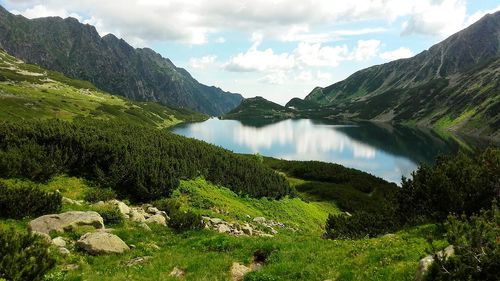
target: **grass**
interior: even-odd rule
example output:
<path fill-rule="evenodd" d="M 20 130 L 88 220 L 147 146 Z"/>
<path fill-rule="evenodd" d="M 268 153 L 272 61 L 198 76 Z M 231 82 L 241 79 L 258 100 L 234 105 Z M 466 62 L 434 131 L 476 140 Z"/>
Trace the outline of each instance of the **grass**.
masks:
<path fill-rule="evenodd" d="M 206 119 L 205 115 L 197 113 L 184 109 L 177 109 L 150 102 L 134 102 L 99 91 L 89 82 L 81 81 L 68 78 L 59 73 L 49 71 L 42 69 L 37 66 L 25 64 L 4 52 L 0 51 L 0 77 L 4 77 L 0 81 L 0 120 L 19 119 L 43 119 L 56 118 L 69 121 L 79 118 L 92 118 L 104 120 L 120 119 L 125 122 L 136 124 L 146 124 L 153 127 L 164 128 L 173 126 L 184 121 L 200 121 Z"/>
<path fill-rule="evenodd" d="M 322 240 L 320 236 L 327 214 L 340 211 L 330 202 L 306 202 L 298 198 L 287 198 L 277 201 L 240 197 L 228 189 L 210 184 L 202 178 L 182 182 L 173 196 L 182 201 L 183 207 L 209 216 L 222 218 L 226 220 L 243 222 L 248 219 L 246 215 L 253 217 L 261 216 L 299 227 L 301 231 L 280 230 L 276 237 L 235 237 L 206 230 L 177 233 L 169 228 L 151 225 L 152 231 L 146 231 L 136 224 L 131 222 L 113 226 L 113 233 L 135 248 L 121 255 L 91 256 L 78 251 L 70 242 L 68 247 L 72 253 L 68 256 L 58 256 L 57 267 L 48 274 L 45 280 L 179 280 L 169 276 L 174 266 L 186 271 L 184 280 L 229 280 L 230 268 L 233 262 L 247 264 L 251 263 L 253 255 L 258 249 L 270 253 L 262 270 L 247 275 L 251 280 L 412 280 L 420 258 L 427 255 L 427 237 L 435 237 L 437 247 L 446 247 L 444 240 L 439 236 L 436 226 L 428 225 L 401 231 L 392 236 L 348 241 Z M 89 187 L 86 181 L 74 177 L 60 176 L 38 186 L 46 190 L 59 190 L 63 195 L 73 199 L 80 199 Z M 25 231 L 29 220 L 0 220 L 0 228 L 13 227 L 19 231 Z M 75 241 L 90 228 L 79 228 L 72 232 L 57 234 Z M 125 265 L 130 259 L 144 256 L 150 257 L 146 262 L 132 267 Z M 90 205 L 76 206 L 64 205 L 64 210 L 92 210 Z M 78 270 L 62 271 L 69 264 L 78 264 Z M 10 185 L 22 184 L 22 180 L 0 180 Z M 293 182 L 303 183 L 300 179 L 288 178 Z"/>

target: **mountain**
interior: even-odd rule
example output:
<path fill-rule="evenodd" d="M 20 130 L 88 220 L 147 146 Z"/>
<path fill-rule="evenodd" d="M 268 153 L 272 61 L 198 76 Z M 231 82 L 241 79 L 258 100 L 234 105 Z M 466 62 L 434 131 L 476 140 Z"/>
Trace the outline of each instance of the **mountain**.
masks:
<path fill-rule="evenodd" d="M 225 119 L 236 119 L 240 120 L 249 119 L 282 119 L 294 117 L 294 110 L 290 108 L 285 107 L 273 102 L 269 101 L 262 97 L 258 96 L 257 97 L 245 99 L 240 105 L 222 117 Z"/>
<path fill-rule="evenodd" d="M 176 67 L 170 60 L 165 58 L 148 48 L 136 49 L 123 40 L 118 38 L 111 34 L 101 37 L 93 26 L 83 24 L 72 18 L 63 19 L 58 17 L 39 18 L 30 20 L 21 16 L 16 16 L 10 13 L 0 6 L 0 47 L 9 53 L 29 63 L 36 64 L 48 69 L 64 73 L 68 77 L 89 81 L 104 91 L 139 101 L 152 101 L 179 107 L 187 108 L 212 115 L 219 115 L 229 111 L 237 106 L 243 99 L 241 95 L 225 92 L 219 88 L 206 86 L 198 82 L 184 69 Z"/>
<path fill-rule="evenodd" d="M 119 120 L 126 123 L 157 128 L 163 128 L 171 126 L 183 121 L 200 121 L 206 119 L 206 115 L 188 110 L 169 107 L 151 102 L 135 102 L 100 91 L 93 85 L 86 81 L 76 80 L 66 77 L 60 73 L 46 70 L 34 65 L 30 65 L 0 50 L 0 121 L 60 119 L 69 121 L 84 118 L 103 120 Z"/>
<path fill-rule="evenodd" d="M 500 12 L 487 15 L 474 24 L 411 58 L 398 60 L 359 71 L 344 80 L 324 88 L 315 88 L 304 100 L 320 104 L 325 111 L 329 111 L 330 115 L 369 120 L 390 121 L 457 130 L 469 134 L 496 137 L 500 137 L 500 80 Z"/>

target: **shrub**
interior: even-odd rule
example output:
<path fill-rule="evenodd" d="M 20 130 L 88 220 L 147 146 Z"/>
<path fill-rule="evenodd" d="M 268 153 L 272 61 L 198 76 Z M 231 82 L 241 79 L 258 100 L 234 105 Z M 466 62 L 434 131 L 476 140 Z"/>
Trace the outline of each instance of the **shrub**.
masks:
<path fill-rule="evenodd" d="M 26 217 L 33 217 L 53 213 L 57 213 L 61 210 L 62 204 L 62 196 L 58 193 L 51 193 L 40 190 L 35 185 L 27 184 L 17 187 L 9 187 L 4 184 L 0 183 L 0 217 L 5 218 L 11 218 L 18 219 Z"/>
<path fill-rule="evenodd" d="M 85 193 L 84 200 L 91 203 L 95 203 L 101 201 L 108 201 L 116 198 L 117 197 L 116 193 L 113 189 L 107 188 L 91 188 Z"/>
<path fill-rule="evenodd" d="M 55 264 L 55 260 L 48 253 L 49 243 L 39 236 L 28 234 L 21 234 L 17 233 L 13 230 L 0 230 L 0 279 L 5 278 L 6 280 L 19 281 L 31 280 L 36 281 L 42 279 L 45 273 L 49 271 Z"/>
<path fill-rule="evenodd" d="M 95 207 L 94 208 L 95 211 L 100 214 L 103 219 L 104 222 L 107 226 L 108 224 L 115 225 L 119 225 L 123 223 L 124 219 L 123 215 L 122 214 L 119 209 L 115 206 L 110 204 L 102 204 L 104 205 L 99 205 Z"/>
<path fill-rule="evenodd" d="M 181 204 L 177 199 L 171 198 L 166 198 L 158 200 L 157 200 L 153 202 L 153 205 L 158 209 L 167 213 L 168 216 L 170 216 L 181 208 Z"/>
<path fill-rule="evenodd" d="M 358 212 L 349 217 L 349 216 L 343 214 L 339 215 L 330 215 L 327 220 L 325 238 L 334 239 L 358 239 L 366 236 L 370 237 L 374 237 L 378 235 L 396 230 L 399 226 L 390 212 L 382 213 L 376 213 Z"/>
<path fill-rule="evenodd" d="M 185 212 L 180 210 L 177 210 L 170 214 L 170 219 L 168 225 L 172 228 L 178 231 L 194 230 L 203 228 L 202 218 L 201 215 L 197 214 L 190 210 Z"/>
<path fill-rule="evenodd" d="M 427 273 L 426 280 L 498 280 L 498 275 L 500 271 L 500 231 L 500 212 L 496 200 L 491 210 L 487 211 L 481 211 L 480 215 L 468 218 L 465 216 L 458 217 L 453 215 L 448 217 L 446 224 L 448 242 L 454 246 L 455 251 L 455 255 L 447 258 L 436 256 L 436 262 L 434 262 Z"/>

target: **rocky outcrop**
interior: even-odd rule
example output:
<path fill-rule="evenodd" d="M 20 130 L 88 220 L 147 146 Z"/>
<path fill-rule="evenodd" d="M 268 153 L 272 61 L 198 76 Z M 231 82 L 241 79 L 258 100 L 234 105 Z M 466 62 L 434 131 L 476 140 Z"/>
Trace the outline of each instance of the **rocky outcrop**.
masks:
<path fill-rule="evenodd" d="M 241 281 L 244 279 L 244 275 L 251 271 L 251 268 L 236 262 L 234 262 L 231 267 L 231 280 L 234 281 Z"/>
<path fill-rule="evenodd" d="M 172 271 L 170 272 L 169 276 L 177 278 L 180 278 L 184 277 L 185 273 L 183 270 L 177 267 L 174 267 Z"/>
<path fill-rule="evenodd" d="M 97 232 L 87 233 L 82 236 L 76 243 L 76 247 L 87 252 L 92 255 L 111 254 L 119 254 L 124 252 L 130 249 L 128 245 L 116 235 L 101 231 Z"/>
<path fill-rule="evenodd" d="M 289 230 L 294 231 L 298 230 L 294 228 L 288 227 L 283 223 L 265 219 L 264 217 L 257 217 L 253 220 L 253 224 L 247 222 L 243 224 L 236 222 L 229 223 L 219 218 L 203 217 L 203 221 L 205 228 L 214 230 L 220 233 L 225 233 L 236 236 L 246 235 L 251 236 L 272 237 L 278 233 L 275 227 Z"/>
<path fill-rule="evenodd" d="M 423 281 L 425 277 L 425 274 L 428 272 L 429 268 L 433 263 L 435 259 L 435 255 L 430 255 L 425 257 L 420 260 L 419 265 L 417 269 L 416 275 L 414 280 L 417 281 Z M 436 256 L 441 259 L 444 258 L 446 259 L 454 255 L 455 251 L 454 250 L 454 246 L 450 245 L 443 250 L 436 253 Z"/>
<path fill-rule="evenodd" d="M 44 215 L 31 221 L 29 224 L 29 229 L 34 233 L 49 235 L 51 231 L 61 232 L 70 231 L 76 227 L 81 226 L 92 226 L 97 229 L 101 229 L 104 228 L 103 218 L 96 212 L 90 211 L 85 212 L 79 211 L 72 211 L 59 214 Z"/>

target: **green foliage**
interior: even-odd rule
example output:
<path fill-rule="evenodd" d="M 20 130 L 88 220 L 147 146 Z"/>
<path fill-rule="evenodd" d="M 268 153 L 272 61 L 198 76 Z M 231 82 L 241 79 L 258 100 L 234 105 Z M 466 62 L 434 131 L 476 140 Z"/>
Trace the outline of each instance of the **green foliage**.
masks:
<path fill-rule="evenodd" d="M 433 167 L 424 165 L 412 174 L 412 179 L 404 179 L 399 193 L 398 200 L 400 219 L 403 223 L 412 224 L 432 221 L 439 222 L 445 220 L 449 213 L 472 215 L 489 204 L 495 198 L 499 198 L 500 190 L 500 149 L 488 149 L 475 157 L 470 157 L 462 153 L 454 157 L 439 157 Z"/>
<path fill-rule="evenodd" d="M 468 219 L 465 215 L 458 217 L 453 215 L 449 216 L 446 224 L 447 232 L 446 236 L 450 244 L 454 245 L 455 255 L 450 257 L 442 257 L 436 256 L 436 260 L 430 268 L 425 280 L 445 280 L 449 281 L 454 280 L 498 280 L 498 275 L 500 272 L 500 244 L 498 240 L 500 237 L 500 212 L 496 200 L 491 210 L 483 211 L 478 215 L 474 215 Z"/>
<path fill-rule="evenodd" d="M 102 204 L 104 205 L 100 205 L 93 207 L 94 211 L 95 211 L 100 214 L 103 219 L 105 225 L 120 225 L 124 222 L 124 218 L 119 209 L 115 206 L 111 204 Z"/>
<path fill-rule="evenodd" d="M 202 176 L 213 183 L 225 186 L 240 194 L 246 194 L 256 197 L 280 198 L 291 193 L 292 189 L 283 177 L 266 167 L 255 159 L 236 155 L 226 150 L 199 141 L 177 136 L 169 132 L 118 122 L 106 122 L 81 120 L 71 123 L 53 120 L 40 122 L 10 122 L 0 123 L 0 177 L 9 178 L 15 177 L 33 180 L 46 180 L 59 173 L 64 173 L 74 176 L 81 176 L 93 181 L 100 187 L 110 187 L 123 197 L 127 197 L 135 201 L 147 201 L 167 196 L 178 186 L 180 177 L 187 179 Z"/>
<path fill-rule="evenodd" d="M 170 216 L 172 214 L 176 212 L 181 208 L 181 204 L 177 199 L 173 198 L 165 198 L 154 201 L 152 204 L 158 209 L 158 210 L 166 212 L 166 214 Z"/>
<path fill-rule="evenodd" d="M 362 211 L 356 212 L 351 217 L 343 214 L 337 215 L 330 215 L 325 226 L 326 231 L 324 237 L 332 239 L 359 239 L 367 236 L 370 237 L 374 237 L 380 234 L 395 231 L 399 227 L 398 223 L 394 220 L 394 216 L 393 212 L 389 211 L 384 212 L 381 210 L 375 213 L 370 213 Z"/>
<path fill-rule="evenodd" d="M 47 214 L 57 213 L 61 210 L 62 202 L 62 196 L 56 192 L 51 193 L 43 191 L 31 184 L 24 184 L 19 186 L 13 187 L 8 186 L 0 182 L 0 218 L 14 218 L 18 219 L 26 217 L 34 217 Z"/>
<path fill-rule="evenodd" d="M 113 189 L 109 188 L 91 188 L 86 191 L 84 196 L 84 200 L 90 203 L 96 203 L 100 201 L 104 201 L 105 202 L 117 198 L 117 194 L 116 193 Z"/>
<path fill-rule="evenodd" d="M 177 231 L 181 231 L 194 230 L 203 228 L 202 219 L 201 215 L 197 214 L 190 210 L 186 211 L 178 210 L 173 212 L 169 215 L 170 219 L 168 222 L 168 226 L 172 228 Z"/>
<path fill-rule="evenodd" d="M 48 250 L 49 244 L 42 237 L 30 234 L 22 234 L 18 233 L 13 230 L 4 230 L 0 229 L 0 279 L 3 278 L 13 281 L 24 281 L 28 280 L 32 281 L 41 280 L 46 272 L 47 272 L 55 265 L 55 261 L 50 255 Z"/>

